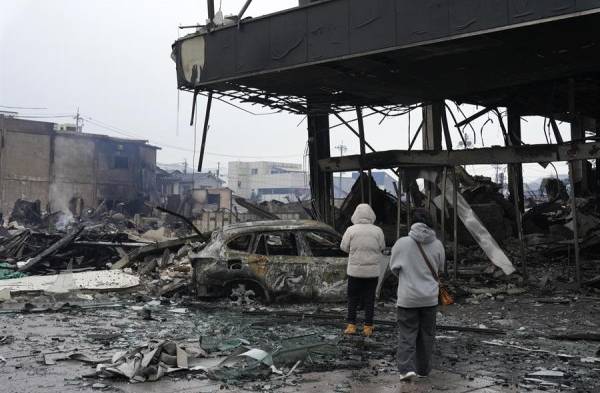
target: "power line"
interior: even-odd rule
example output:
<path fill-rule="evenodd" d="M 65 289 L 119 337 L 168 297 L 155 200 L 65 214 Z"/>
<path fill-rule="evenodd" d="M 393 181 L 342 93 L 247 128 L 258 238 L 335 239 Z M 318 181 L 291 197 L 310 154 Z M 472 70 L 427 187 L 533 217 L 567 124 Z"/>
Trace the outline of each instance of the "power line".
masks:
<path fill-rule="evenodd" d="M 91 117 L 92 116 L 85 116 L 80 114 L 80 118 L 85 120 L 89 123 L 104 130 L 110 131 L 129 138 L 141 138 L 157 146 L 182 151 L 192 153 L 194 153 L 194 150 L 178 146 L 167 144 L 156 140 L 146 139 L 146 136 L 132 132 Z M 204 153 L 211 156 L 227 158 L 248 159 L 272 159 L 295 158 L 302 157 L 298 154 L 265 156 L 239 155 L 226 154 L 213 152 L 208 152 Z M 57 115 L 19 115 L 13 117 L 20 118 L 71 118 L 75 119 L 77 115 L 69 114 L 61 114 Z"/>
<path fill-rule="evenodd" d="M 99 127 L 125 136 L 137 138 L 145 138 L 145 136 L 126 131 L 122 129 L 100 121 L 87 116 L 83 117 L 89 122 Z M 263 156 L 234 155 L 210 152 L 206 152 L 205 154 L 213 156 L 228 158 L 243 158 L 252 159 L 275 158 L 288 158 L 299 157 L 301 156 L 296 154 L 292 155 Z M 172 145 L 166 144 L 159 141 L 149 140 L 150 143 L 163 147 L 194 153 L 194 150 Z"/>
<path fill-rule="evenodd" d="M 17 118 L 21 118 L 25 119 L 32 118 L 44 118 L 48 119 L 59 118 L 75 118 L 75 116 L 71 114 L 50 115 L 23 115 L 19 114 L 12 117 Z"/>
<path fill-rule="evenodd" d="M 15 109 L 35 110 L 45 110 L 49 108 L 37 107 L 28 107 L 10 106 L 0 105 L 0 108 Z"/>

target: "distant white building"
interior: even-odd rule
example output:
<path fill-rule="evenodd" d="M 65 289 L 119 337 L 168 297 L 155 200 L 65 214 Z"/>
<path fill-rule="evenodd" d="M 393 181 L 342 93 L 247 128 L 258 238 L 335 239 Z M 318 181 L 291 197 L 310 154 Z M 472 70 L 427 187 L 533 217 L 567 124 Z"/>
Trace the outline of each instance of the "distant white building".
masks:
<path fill-rule="evenodd" d="M 308 176 L 300 164 L 260 161 L 256 162 L 241 162 L 237 161 L 228 163 L 228 185 L 235 195 L 250 199 L 258 202 L 276 200 L 283 202 L 290 200 L 295 201 L 297 196 L 302 196 L 310 193 Z"/>

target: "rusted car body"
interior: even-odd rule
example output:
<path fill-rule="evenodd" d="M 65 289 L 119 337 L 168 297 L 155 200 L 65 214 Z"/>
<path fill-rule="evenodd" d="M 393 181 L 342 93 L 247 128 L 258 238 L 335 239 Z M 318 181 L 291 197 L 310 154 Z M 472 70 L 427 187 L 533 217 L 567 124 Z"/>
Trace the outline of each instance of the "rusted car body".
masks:
<path fill-rule="evenodd" d="M 240 287 L 250 289 L 267 302 L 283 298 L 314 299 L 326 301 L 337 301 L 345 298 L 347 280 L 346 276 L 347 254 L 339 249 L 341 237 L 333 228 L 320 222 L 305 220 L 284 221 L 277 220 L 241 223 L 227 226 L 222 230 L 214 232 L 210 242 L 202 251 L 192 257 L 193 277 L 196 294 L 200 297 L 220 297 L 227 296 Z M 382 255 L 382 282 L 389 257 Z"/>

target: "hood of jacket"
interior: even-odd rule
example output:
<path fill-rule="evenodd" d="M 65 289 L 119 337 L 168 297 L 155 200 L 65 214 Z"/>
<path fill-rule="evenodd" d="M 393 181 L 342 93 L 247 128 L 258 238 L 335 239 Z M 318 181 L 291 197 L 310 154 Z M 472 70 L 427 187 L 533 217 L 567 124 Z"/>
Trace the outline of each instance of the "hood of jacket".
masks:
<path fill-rule="evenodd" d="M 436 232 L 424 223 L 416 223 L 412 225 L 408 235 L 417 242 L 425 244 L 433 242 L 436 238 Z"/>
<path fill-rule="evenodd" d="M 376 216 L 372 208 L 367 204 L 359 204 L 356 208 L 351 218 L 352 224 L 374 224 L 375 220 L 376 220 Z"/>

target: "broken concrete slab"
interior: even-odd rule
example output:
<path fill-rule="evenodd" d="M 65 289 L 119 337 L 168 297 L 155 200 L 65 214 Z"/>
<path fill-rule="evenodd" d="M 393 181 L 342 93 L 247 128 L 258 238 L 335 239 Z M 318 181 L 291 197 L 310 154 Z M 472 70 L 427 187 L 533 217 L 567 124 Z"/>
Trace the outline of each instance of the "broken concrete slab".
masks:
<path fill-rule="evenodd" d="M 138 277 L 133 275 L 127 274 L 121 271 L 107 270 L 102 271 L 90 271 L 75 273 L 66 273 L 71 276 L 72 280 L 70 284 L 71 288 L 64 288 L 71 290 L 114 290 L 132 288 L 138 286 L 140 282 Z M 42 292 L 52 290 L 63 275 L 33 276 L 15 279 L 0 280 L 0 291 L 7 290 L 12 294 L 28 292 Z"/>
<path fill-rule="evenodd" d="M 561 371 L 555 370 L 551 370 L 544 369 L 531 373 L 527 375 L 531 377 L 550 378 L 563 378 L 565 375 L 565 373 Z"/>

